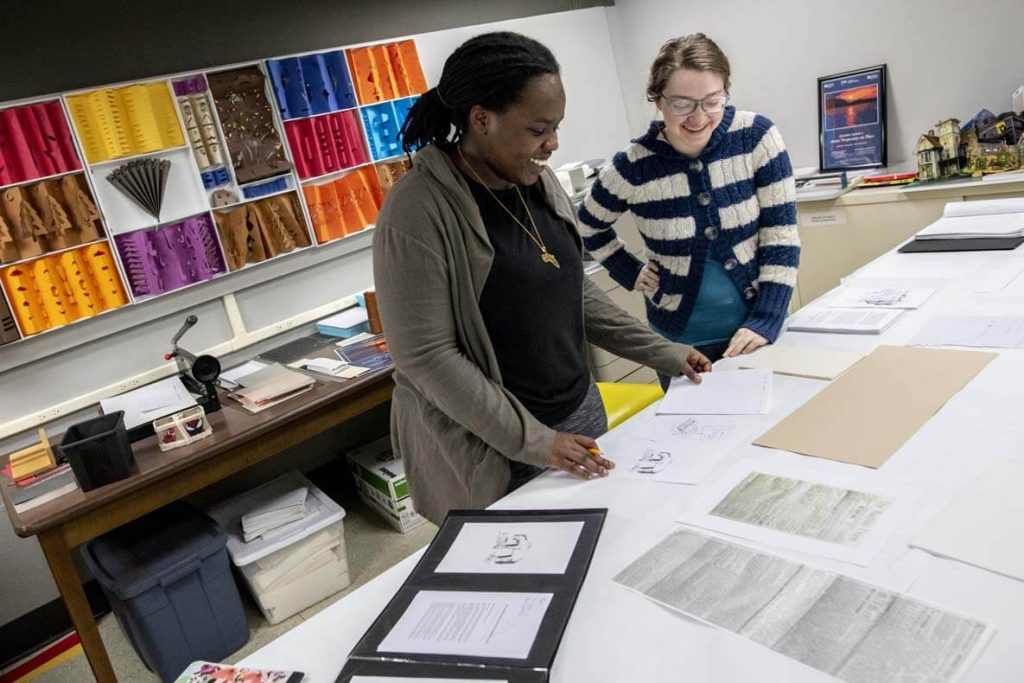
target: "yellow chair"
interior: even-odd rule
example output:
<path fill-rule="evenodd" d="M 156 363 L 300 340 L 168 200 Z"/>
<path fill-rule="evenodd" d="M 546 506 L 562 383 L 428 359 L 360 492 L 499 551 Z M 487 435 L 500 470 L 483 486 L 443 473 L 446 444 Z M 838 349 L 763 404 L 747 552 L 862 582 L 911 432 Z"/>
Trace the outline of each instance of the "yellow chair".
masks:
<path fill-rule="evenodd" d="M 605 408 L 609 430 L 620 424 L 636 413 L 663 397 L 664 393 L 658 384 L 641 384 L 610 382 L 598 382 L 597 386 Z"/>

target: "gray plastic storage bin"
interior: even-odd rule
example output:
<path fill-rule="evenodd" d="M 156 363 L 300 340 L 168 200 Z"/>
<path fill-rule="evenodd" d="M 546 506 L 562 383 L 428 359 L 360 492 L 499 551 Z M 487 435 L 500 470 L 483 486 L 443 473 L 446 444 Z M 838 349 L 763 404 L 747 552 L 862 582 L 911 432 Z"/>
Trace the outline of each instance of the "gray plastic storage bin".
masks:
<path fill-rule="evenodd" d="M 221 661 L 248 642 L 249 630 L 239 593 L 231 573 L 224 531 L 207 515 L 183 503 L 175 503 L 87 543 L 83 552 L 86 563 L 106 594 L 121 627 L 146 666 L 166 682 L 171 682 L 192 662 L 198 660 Z"/>

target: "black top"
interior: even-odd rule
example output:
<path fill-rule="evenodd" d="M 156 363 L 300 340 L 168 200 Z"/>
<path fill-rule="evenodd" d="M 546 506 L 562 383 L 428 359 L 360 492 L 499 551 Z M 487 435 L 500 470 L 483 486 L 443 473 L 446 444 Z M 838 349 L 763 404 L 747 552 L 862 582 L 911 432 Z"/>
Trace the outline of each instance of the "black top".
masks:
<path fill-rule="evenodd" d="M 559 260 L 559 269 L 542 261 L 540 248 L 496 201 L 500 202 L 533 232 L 527 212 L 515 189 L 490 191 L 472 178 L 465 176 L 478 205 L 494 251 L 493 263 L 482 291 L 479 304 L 497 359 L 504 384 L 538 420 L 550 427 L 570 416 L 582 403 L 589 387 L 590 374 L 586 356 L 582 304 L 582 253 L 571 226 L 557 216 L 544 200 L 540 184 L 519 187 L 547 250 Z"/>

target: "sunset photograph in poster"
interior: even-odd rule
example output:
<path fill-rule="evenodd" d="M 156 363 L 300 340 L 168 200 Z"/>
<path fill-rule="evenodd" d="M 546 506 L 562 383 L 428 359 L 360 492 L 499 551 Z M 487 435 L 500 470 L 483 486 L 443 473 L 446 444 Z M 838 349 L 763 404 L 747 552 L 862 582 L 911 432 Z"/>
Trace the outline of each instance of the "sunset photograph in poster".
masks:
<path fill-rule="evenodd" d="M 879 167 L 886 163 L 885 106 L 885 65 L 818 78 L 819 137 L 819 162 L 821 172 Z"/>

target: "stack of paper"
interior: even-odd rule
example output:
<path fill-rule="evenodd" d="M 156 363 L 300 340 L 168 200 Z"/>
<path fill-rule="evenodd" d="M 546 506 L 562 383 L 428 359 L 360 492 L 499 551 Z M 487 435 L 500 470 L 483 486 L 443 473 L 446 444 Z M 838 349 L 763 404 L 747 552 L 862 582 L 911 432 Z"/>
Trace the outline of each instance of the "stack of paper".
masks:
<path fill-rule="evenodd" d="M 936 290 L 924 288 L 898 288 L 892 287 L 862 288 L 842 287 L 834 296 L 830 298 L 828 304 L 830 308 L 879 308 L 912 310 L 918 308 L 934 294 Z"/>
<path fill-rule="evenodd" d="M 69 464 L 63 464 L 49 471 L 33 476 L 5 483 L 11 502 L 18 513 L 22 513 L 78 489 L 78 485 Z M 10 466 L 4 468 L 4 474 L 10 475 Z"/>
<path fill-rule="evenodd" d="M 916 239 L 920 240 L 937 239 L 1003 238 L 1024 237 L 1024 199 L 1018 198 L 1008 199 L 947 203 L 942 217 L 917 234 Z"/>
<path fill-rule="evenodd" d="M 893 324 L 901 316 L 902 310 L 877 310 L 869 308 L 830 308 L 822 310 L 803 311 L 796 317 L 787 322 L 787 329 L 791 331 L 854 334 L 880 334 Z"/>
<path fill-rule="evenodd" d="M 300 486 L 289 490 L 280 495 L 257 506 L 241 517 L 241 523 L 244 541 L 248 543 L 270 532 L 303 519 L 306 515 L 306 500 L 309 489 L 305 486 Z"/>
<path fill-rule="evenodd" d="M 275 363 L 267 366 L 255 372 L 236 379 L 240 388 L 228 395 L 241 403 L 249 412 L 256 413 L 311 389 L 316 382 L 313 378 Z"/>
<path fill-rule="evenodd" d="M 358 306 L 354 306 L 317 322 L 317 330 L 322 334 L 335 337 L 346 338 L 368 331 L 368 317 L 366 309 Z"/>
<path fill-rule="evenodd" d="M 118 411 L 124 411 L 125 428 L 129 429 L 152 422 L 157 419 L 196 405 L 196 401 L 183 384 L 180 377 L 176 375 L 110 398 L 101 399 L 100 406 L 105 415 Z"/>

